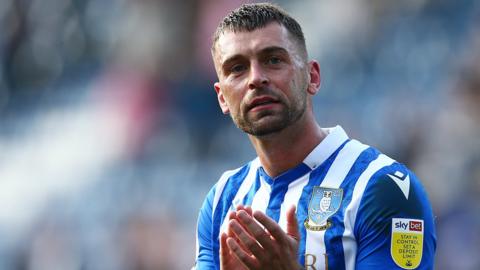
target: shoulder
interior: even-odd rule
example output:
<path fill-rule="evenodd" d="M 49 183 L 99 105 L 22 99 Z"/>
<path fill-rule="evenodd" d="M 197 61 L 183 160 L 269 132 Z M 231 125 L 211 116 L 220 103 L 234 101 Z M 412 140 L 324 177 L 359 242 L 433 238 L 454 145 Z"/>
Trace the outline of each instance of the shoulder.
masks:
<path fill-rule="evenodd" d="M 353 196 L 352 200 L 361 208 L 365 205 L 372 207 L 373 205 L 384 206 L 389 206 L 397 208 L 407 208 L 412 205 L 425 204 L 429 204 L 426 192 L 417 176 L 408 168 L 403 164 L 382 153 L 373 147 L 368 147 L 356 161 L 354 187 Z"/>
<path fill-rule="evenodd" d="M 234 182 L 240 182 L 245 178 L 248 173 L 253 167 L 257 167 L 259 166 L 259 162 L 258 158 L 255 159 L 247 163 L 242 166 L 235 169 L 225 171 L 221 176 L 214 186 L 213 188 L 218 192 L 218 191 L 223 189 L 226 184 L 230 184 Z"/>
<path fill-rule="evenodd" d="M 392 269 L 406 265 L 416 265 L 421 269 L 431 269 L 436 245 L 435 225 L 433 212 L 426 192 L 417 176 L 403 164 L 393 161 L 392 163 L 381 168 L 371 176 L 361 197 L 354 227 L 354 234 L 358 244 L 359 253 L 357 259 L 358 269 L 365 269 L 359 266 L 365 266 L 375 262 L 370 261 L 375 260 L 384 265 L 390 265 Z M 403 240 L 395 240 L 399 237 L 409 238 L 411 234 L 416 239 L 422 240 L 412 242 L 411 246 L 399 245 Z M 401 256 L 406 252 L 411 255 L 408 260 Z M 379 256 L 372 256 L 368 254 L 376 254 Z"/>
<path fill-rule="evenodd" d="M 404 165 L 395 161 L 393 163 L 380 169 L 372 176 L 367 185 L 362 198 L 362 204 L 378 204 L 378 207 L 388 207 L 411 212 L 413 212 L 421 210 L 414 206 L 429 204 L 428 202 L 427 195 L 420 181 L 415 174 Z"/>
<path fill-rule="evenodd" d="M 258 157 L 240 167 L 230 170 L 223 172 L 218 181 L 214 185 L 207 196 L 207 199 L 210 198 L 212 203 L 212 205 L 216 205 L 221 196 L 225 191 L 230 192 L 241 184 L 251 170 L 255 169 L 259 166 L 259 162 Z"/>
<path fill-rule="evenodd" d="M 380 169 L 372 175 L 367 184 L 364 192 L 360 199 L 359 207 L 356 219 L 355 228 L 357 235 L 368 233 L 369 229 L 376 227 L 383 223 L 386 226 L 391 223 L 392 219 L 406 219 L 425 220 L 428 224 L 433 224 L 433 215 L 430 203 L 426 192 L 417 176 L 403 164 L 394 161 L 390 164 Z"/>
<path fill-rule="evenodd" d="M 247 171 L 248 171 L 253 161 L 251 161 L 241 167 L 223 172 L 220 177 L 217 181 L 211 188 L 205 198 L 200 211 L 200 216 L 208 217 L 208 218 L 211 223 L 211 217 L 213 213 L 213 209 L 215 209 L 222 195 L 224 195 L 224 190 L 229 188 L 228 186 L 233 182 L 238 181 L 242 178 L 241 176 Z"/>

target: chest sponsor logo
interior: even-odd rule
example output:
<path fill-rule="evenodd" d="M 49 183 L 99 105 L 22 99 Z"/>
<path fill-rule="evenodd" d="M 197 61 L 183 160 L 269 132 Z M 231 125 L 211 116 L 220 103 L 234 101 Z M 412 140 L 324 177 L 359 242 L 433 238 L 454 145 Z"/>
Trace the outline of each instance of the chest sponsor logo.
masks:
<path fill-rule="evenodd" d="M 331 226 L 331 222 L 327 219 L 337 212 L 341 205 L 343 194 L 343 190 L 341 189 L 328 188 L 317 186 L 315 186 L 311 196 L 310 202 L 308 208 L 308 216 L 304 223 L 305 227 L 310 230 L 314 231 L 318 231 L 325 230 Z"/>
<path fill-rule="evenodd" d="M 414 269 L 418 267 L 421 261 L 423 249 L 424 224 L 423 220 L 415 219 L 393 218 L 392 223 L 391 250 L 391 255 L 395 263 L 400 267 L 404 269 Z"/>

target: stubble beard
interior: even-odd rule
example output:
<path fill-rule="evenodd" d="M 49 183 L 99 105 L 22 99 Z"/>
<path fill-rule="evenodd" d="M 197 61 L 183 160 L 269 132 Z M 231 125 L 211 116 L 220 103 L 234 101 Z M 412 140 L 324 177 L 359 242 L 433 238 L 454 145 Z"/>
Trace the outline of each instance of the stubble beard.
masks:
<path fill-rule="evenodd" d="M 252 119 L 248 116 L 248 112 L 235 115 L 232 114 L 232 119 L 238 128 L 251 135 L 258 137 L 263 137 L 277 133 L 297 122 L 304 114 L 306 110 L 306 94 L 303 94 L 290 105 L 283 101 L 279 101 L 283 108 L 280 112 L 266 111 L 257 113 L 256 119 Z"/>

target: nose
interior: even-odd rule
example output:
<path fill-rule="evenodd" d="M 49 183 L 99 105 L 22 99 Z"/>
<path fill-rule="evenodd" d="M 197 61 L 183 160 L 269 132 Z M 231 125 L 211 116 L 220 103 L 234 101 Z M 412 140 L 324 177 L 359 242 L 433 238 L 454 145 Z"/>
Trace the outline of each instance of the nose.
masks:
<path fill-rule="evenodd" d="M 268 85 L 269 81 L 268 77 L 264 69 L 260 63 L 256 62 L 252 63 L 251 63 L 250 69 L 249 80 L 249 89 L 253 90 L 254 89 L 261 88 L 267 85 Z"/>

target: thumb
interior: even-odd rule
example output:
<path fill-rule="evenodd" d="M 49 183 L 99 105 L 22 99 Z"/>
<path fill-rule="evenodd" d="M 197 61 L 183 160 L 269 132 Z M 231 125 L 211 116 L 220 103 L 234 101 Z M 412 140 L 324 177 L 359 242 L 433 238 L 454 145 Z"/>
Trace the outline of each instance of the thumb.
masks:
<path fill-rule="evenodd" d="M 293 205 L 287 210 L 286 216 L 287 214 L 287 234 L 292 237 L 297 241 L 299 241 L 300 237 L 299 229 L 298 228 L 298 224 L 296 216 L 296 207 L 297 206 Z"/>

